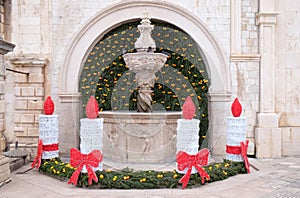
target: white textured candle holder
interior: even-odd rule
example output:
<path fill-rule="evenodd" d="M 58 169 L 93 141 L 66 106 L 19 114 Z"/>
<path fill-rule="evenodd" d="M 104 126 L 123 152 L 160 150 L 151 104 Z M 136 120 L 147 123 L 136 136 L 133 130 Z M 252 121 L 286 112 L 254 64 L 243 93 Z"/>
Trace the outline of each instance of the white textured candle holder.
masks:
<path fill-rule="evenodd" d="M 227 145 L 230 146 L 240 146 L 240 142 L 245 142 L 246 138 L 246 131 L 247 119 L 244 117 L 227 117 Z M 229 160 L 240 162 L 244 160 L 241 154 L 232 154 L 226 153 L 226 159 Z"/>
<path fill-rule="evenodd" d="M 58 128 L 58 115 L 40 115 L 39 118 L 39 140 L 40 138 L 43 142 L 43 145 L 47 145 L 58 144 L 58 137 L 59 133 Z M 43 151 L 42 155 L 42 159 L 49 159 L 57 157 L 59 157 L 59 150 L 54 150 L 56 151 Z"/>
<path fill-rule="evenodd" d="M 80 120 L 81 125 L 80 128 L 80 149 L 81 153 L 86 154 L 88 154 L 94 150 L 100 150 L 102 153 L 103 142 L 102 144 L 103 134 L 103 118 L 94 119 L 84 118 Z M 103 169 L 103 162 L 102 160 L 97 168 L 92 167 L 94 171 L 98 170 L 102 171 Z M 86 168 L 84 167 L 83 166 L 82 172 L 87 172 Z"/>
<path fill-rule="evenodd" d="M 198 153 L 199 141 L 199 126 L 200 120 L 196 119 L 189 120 L 183 119 L 178 119 L 177 122 L 177 149 L 176 154 L 180 151 L 186 152 L 186 153 L 190 155 L 194 155 Z M 184 171 L 179 171 L 177 167 L 177 161 L 176 164 L 176 171 L 179 173 L 184 174 L 186 173 L 188 169 L 182 170 Z M 193 166 L 192 171 L 192 173 L 196 173 L 198 172 Z"/>

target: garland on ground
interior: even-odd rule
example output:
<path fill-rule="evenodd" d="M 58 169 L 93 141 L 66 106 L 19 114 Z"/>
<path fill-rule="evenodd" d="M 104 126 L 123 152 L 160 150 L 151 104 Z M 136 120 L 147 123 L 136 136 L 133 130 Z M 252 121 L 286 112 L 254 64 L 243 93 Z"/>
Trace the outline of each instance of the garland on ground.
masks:
<path fill-rule="evenodd" d="M 88 185 L 88 177 L 87 173 L 80 173 L 78 180 L 77 187 L 83 187 L 105 189 L 143 189 L 166 188 L 176 188 L 182 185 L 178 182 L 183 175 L 178 173 L 174 170 L 175 171 L 156 171 L 152 170 L 142 171 L 135 171 L 127 168 L 120 171 L 104 170 L 95 172 L 98 178 L 98 183 L 93 181 L 92 185 Z M 243 162 L 235 162 L 223 159 L 225 160 L 221 163 L 217 163 L 209 165 L 203 167 L 210 177 L 210 181 L 205 181 L 209 183 L 216 181 L 223 180 L 229 177 L 234 175 L 247 173 Z M 43 173 L 57 178 L 66 181 L 71 177 L 76 168 L 72 167 L 70 164 L 62 162 L 59 158 L 55 158 L 50 160 L 43 160 L 41 165 L 39 171 Z M 188 187 L 197 186 L 201 186 L 201 179 L 199 174 L 192 174 L 189 181 Z"/>

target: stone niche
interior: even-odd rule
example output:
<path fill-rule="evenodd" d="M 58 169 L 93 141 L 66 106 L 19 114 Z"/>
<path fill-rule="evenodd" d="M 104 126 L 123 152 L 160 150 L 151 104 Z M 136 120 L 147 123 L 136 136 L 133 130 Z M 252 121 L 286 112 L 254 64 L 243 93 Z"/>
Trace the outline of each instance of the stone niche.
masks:
<path fill-rule="evenodd" d="M 176 136 L 177 120 L 181 118 L 181 112 L 145 113 L 117 112 L 99 112 L 100 118 L 104 118 L 103 143 L 103 152 L 105 156 L 105 159 L 113 160 L 118 162 L 141 163 L 167 163 L 175 160 L 176 150 Z"/>

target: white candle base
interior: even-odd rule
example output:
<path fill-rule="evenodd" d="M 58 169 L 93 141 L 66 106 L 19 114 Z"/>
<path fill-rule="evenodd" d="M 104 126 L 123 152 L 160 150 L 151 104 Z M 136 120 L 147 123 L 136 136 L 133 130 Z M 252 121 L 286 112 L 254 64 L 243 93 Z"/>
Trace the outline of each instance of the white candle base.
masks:
<path fill-rule="evenodd" d="M 86 154 L 88 154 L 94 150 L 100 150 L 102 153 L 103 142 L 102 144 L 103 134 L 103 118 L 97 119 L 92 119 L 84 118 L 80 120 L 81 124 L 80 131 L 80 141 L 81 139 L 80 145 L 80 149 L 81 153 Z M 94 168 L 95 167 L 92 167 L 94 171 L 98 170 L 102 171 L 103 169 L 103 162 L 104 161 L 100 162 L 98 167 Z M 82 170 L 82 172 L 87 172 L 85 165 Z"/>
<path fill-rule="evenodd" d="M 178 120 L 177 121 L 178 125 L 177 126 L 177 154 L 180 150 L 181 151 L 185 152 L 190 155 L 194 155 L 198 153 L 199 141 L 199 134 L 198 136 L 199 130 L 199 126 L 200 120 L 194 119 L 190 120 L 180 119 Z M 177 162 L 176 163 L 176 171 L 179 173 L 184 174 L 187 172 L 188 168 L 184 169 L 183 171 L 179 171 L 178 169 Z M 193 166 L 192 171 L 192 173 L 198 173 L 198 172 Z"/>
<path fill-rule="evenodd" d="M 58 134 L 59 136 L 58 129 L 58 115 L 40 115 L 39 118 L 39 140 L 40 138 L 43 142 L 43 146 L 44 145 L 58 144 Z M 43 151 L 42 155 L 42 159 L 50 159 L 54 158 L 59 157 L 59 150 L 54 150 L 56 151 Z"/>

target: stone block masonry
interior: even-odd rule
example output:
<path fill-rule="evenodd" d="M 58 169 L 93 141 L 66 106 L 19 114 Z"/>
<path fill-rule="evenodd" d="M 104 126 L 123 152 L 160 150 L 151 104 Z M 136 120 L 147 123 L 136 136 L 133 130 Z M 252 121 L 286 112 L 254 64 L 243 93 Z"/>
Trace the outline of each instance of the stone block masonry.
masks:
<path fill-rule="evenodd" d="M 28 74 L 15 73 L 14 75 L 15 91 L 14 89 L 15 97 L 14 108 L 15 112 L 14 121 L 15 126 L 14 129 L 15 141 L 18 141 L 20 145 L 24 145 L 24 148 L 30 147 L 30 149 L 24 149 L 30 152 L 30 156 L 34 157 L 37 144 L 37 140 L 39 136 L 38 129 L 38 116 L 43 114 L 44 94 L 44 67 L 47 65 L 48 61 L 47 59 L 41 58 L 21 57 L 23 58 L 15 58 L 10 60 L 15 70 L 26 73 Z"/>

